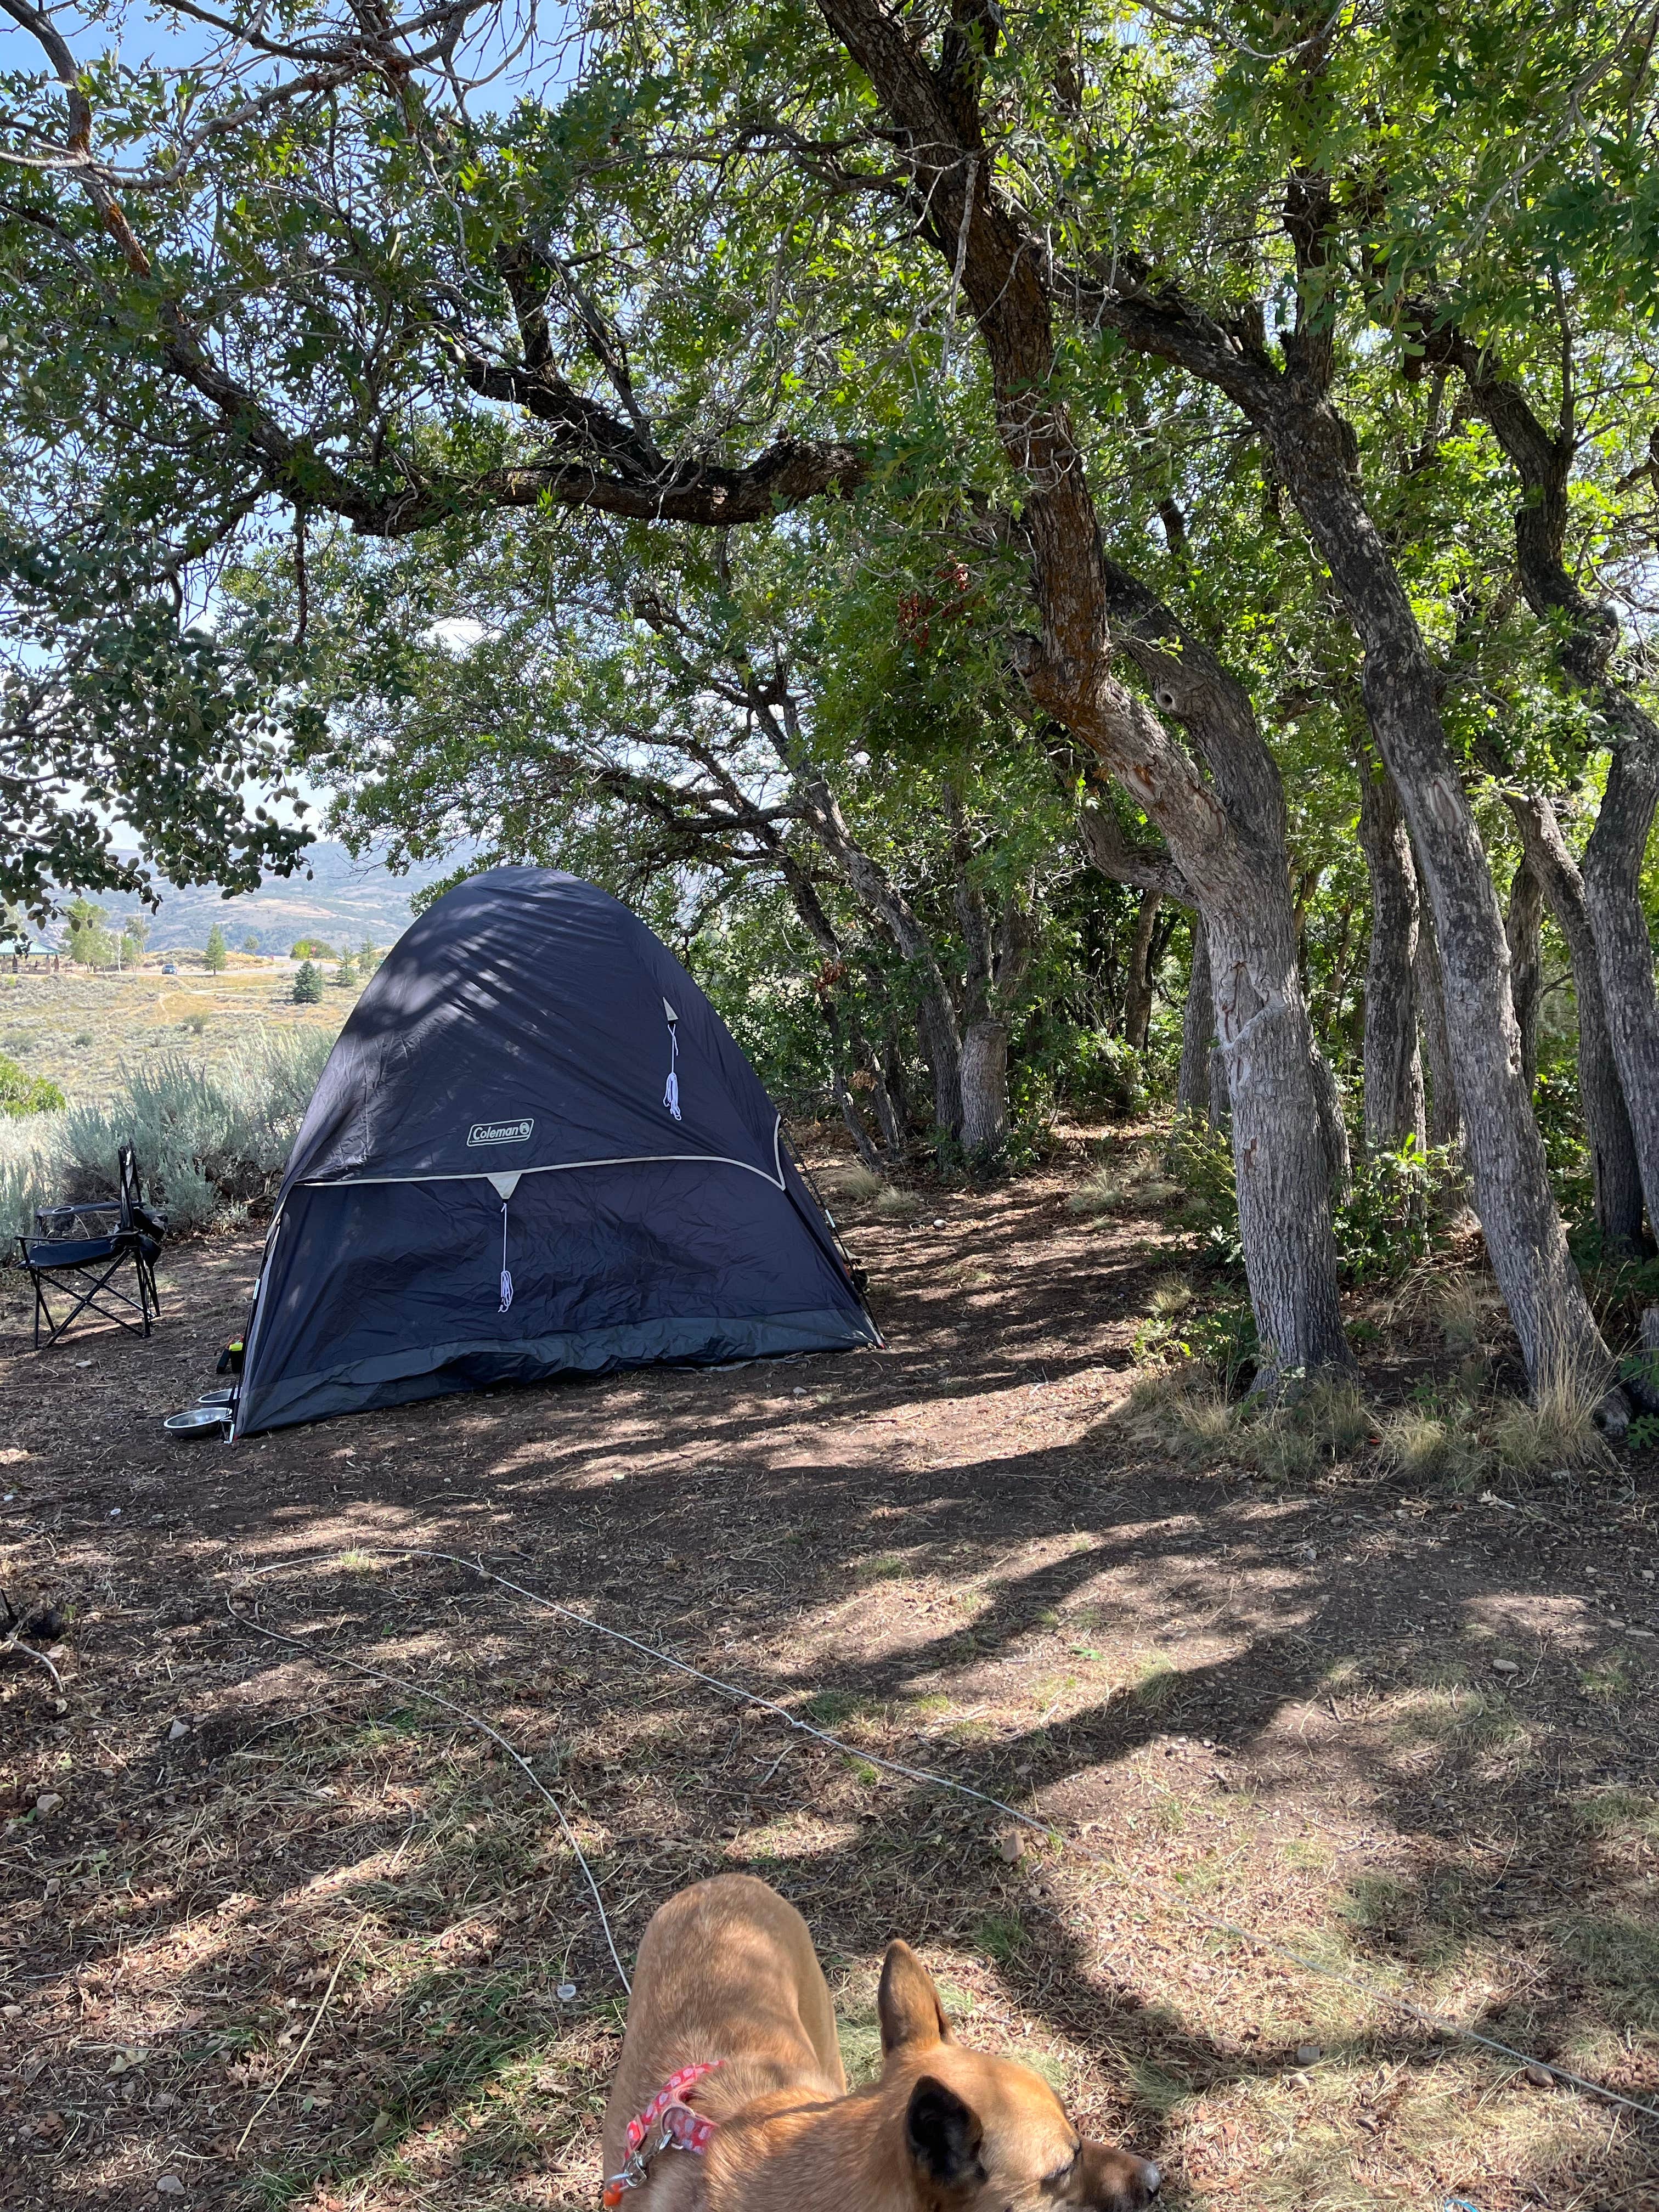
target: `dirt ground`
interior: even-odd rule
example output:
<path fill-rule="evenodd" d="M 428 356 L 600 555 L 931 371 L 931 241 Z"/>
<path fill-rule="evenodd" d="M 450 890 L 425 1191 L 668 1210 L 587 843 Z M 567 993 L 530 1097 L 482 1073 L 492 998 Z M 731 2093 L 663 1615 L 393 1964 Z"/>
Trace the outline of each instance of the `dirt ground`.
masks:
<path fill-rule="evenodd" d="M 848 1209 L 886 1351 L 717 1372 L 654 1371 L 432 1403 L 224 1446 L 171 1444 L 159 1419 L 210 1382 L 214 1351 L 240 1320 L 258 1255 L 248 1237 L 170 1253 L 155 1340 L 89 1333 L 36 1357 L 15 1281 L 0 1293 L 0 1581 L 18 1608 L 58 1607 L 29 1638 L 62 1679 L 15 1650 L 0 1668 L 0 2205 L 591 2207 L 622 2002 L 591 1899 L 550 1804 L 464 1713 L 487 1718 L 564 1808 L 628 1960 L 653 1909 L 684 1881 L 725 1867 L 763 1874 L 807 1915 L 836 1995 L 851 2071 L 874 2063 L 873 1982 L 885 1941 L 902 1932 L 933 1966 L 964 2036 L 1040 2066 L 1085 2124 L 1160 2160 L 1176 2208 L 1659 2208 L 1659 2124 L 1562 2086 L 1549 2063 L 1659 2103 L 1659 1609 L 1651 1485 L 1622 1468 L 1506 1487 L 1498 1502 L 1391 1479 L 1376 1455 L 1279 1485 L 1164 1464 L 1124 1419 L 1136 1327 L 1177 1253 L 1155 1223 L 1069 1212 L 1082 1155 L 987 1193 L 931 1194 L 915 1224 Z M 403 1546 L 453 1553 L 781 1703 L 846 1741 L 833 1750 L 445 1562 L 392 1557 Z M 880 1770 L 877 1757 L 933 1770 L 1034 1812 L 1054 1832 L 1022 1838 L 1003 1814 Z M 1536 2070 L 1437 2034 L 1389 2004 L 1398 1995 L 1547 2062 Z"/>

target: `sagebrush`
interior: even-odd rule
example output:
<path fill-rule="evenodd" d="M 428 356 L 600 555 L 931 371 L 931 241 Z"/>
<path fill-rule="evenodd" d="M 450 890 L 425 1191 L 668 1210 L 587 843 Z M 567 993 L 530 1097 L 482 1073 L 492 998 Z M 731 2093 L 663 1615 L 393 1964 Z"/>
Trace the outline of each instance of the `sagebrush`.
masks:
<path fill-rule="evenodd" d="M 149 1200 L 167 1212 L 173 1231 L 190 1232 L 228 1226 L 244 1217 L 250 1205 L 273 1194 L 333 1040 L 302 1031 L 284 1036 L 266 1033 L 240 1047 L 228 1060 L 211 1067 L 181 1054 L 125 1067 L 118 1090 L 107 1101 L 0 1125 L 0 1231 L 27 1231 L 39 1206 L 113 1194 L 117 1152 L 124 1140 L 133 1143 Z"/>

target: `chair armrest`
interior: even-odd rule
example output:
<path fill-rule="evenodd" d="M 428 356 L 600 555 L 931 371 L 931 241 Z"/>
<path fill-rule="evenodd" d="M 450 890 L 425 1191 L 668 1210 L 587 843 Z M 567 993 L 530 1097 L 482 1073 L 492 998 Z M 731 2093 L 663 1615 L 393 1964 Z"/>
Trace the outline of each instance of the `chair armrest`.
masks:
<path fill-rule="evenodd" d="M 42 1236 L 49 1239 L 66 1235 L 72 1236 L 81 1218 L 94 1215 L 119 1216 L 120 1200 L 114 1199 L 106 1201 L 92 1201 L 37 1209 L 35 1215 L 36 1224 Z"/>

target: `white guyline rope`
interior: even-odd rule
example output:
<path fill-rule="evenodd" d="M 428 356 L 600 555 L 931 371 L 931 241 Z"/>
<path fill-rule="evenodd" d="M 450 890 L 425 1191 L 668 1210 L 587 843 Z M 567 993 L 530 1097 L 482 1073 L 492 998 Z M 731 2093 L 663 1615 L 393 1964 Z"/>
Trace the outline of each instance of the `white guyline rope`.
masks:
<path fill-rule="evenodd" d="M 757 1692 L 732 1685 L 634 1637 L 556 1601 L 465 1556 L 425 1547 L 352 1547 L 354 1553 L 389 1559 L 417 1559 L 445 1562 L 498 1585 L 580 1629 L 621 1644 L 733 1700 L 771 1714 L 798 1731 L 869 1765 L 987 1806 L 1086 1860 L 1109 1866 L 1127 1889 L 1137 1887 L 1105 1855 L 1081 1840 L 1066 1837 L 1050 1823 L 969 1784 L 856 1747 Z M 1274 1938 L 1206 1915 L 1185 1902 L 1171 1903 L 1176 1918 L 1257 1947 L 1401 2013 L 1434 2034 L 1473 2044 L 1527 2067 L 1535 2067 L 1601 2100 L 1659 2122 L 1659 2108 L 1425 2009 L 1413 2002 L 1299 1952 Z M 302 1638 L 284 1635 L 238 1613 L 227 1599 L 230 1617 L 262 1635 L 340 1665 L 441 1706 L 496 1741 L 552 1808 L 592 1895 L 608 1949 L 624 1990 L 631 1996 L 631 1984 L 621 1960 L 599 1886 L 563 1811 L 523 1757 L 489 1723 L 410 1680 L 385 1674 Z M 243 1581 L 321 1565 L 328 1555 L 312 1556 L 244 1571 Z"/>

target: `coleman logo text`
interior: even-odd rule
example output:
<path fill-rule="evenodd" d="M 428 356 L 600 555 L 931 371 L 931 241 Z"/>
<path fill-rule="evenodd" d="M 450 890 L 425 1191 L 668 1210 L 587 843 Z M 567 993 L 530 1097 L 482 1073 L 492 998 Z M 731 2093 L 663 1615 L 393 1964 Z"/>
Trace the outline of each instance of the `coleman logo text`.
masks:
<path fill-rule="evenodd" d="M 514 1121 L 481 1122 L 471 1127 L 467 1139 L 468 1147 L 520 1143 L 529 1140 L 533 1130 L 533 1118 L 525 1118 Z"/>

